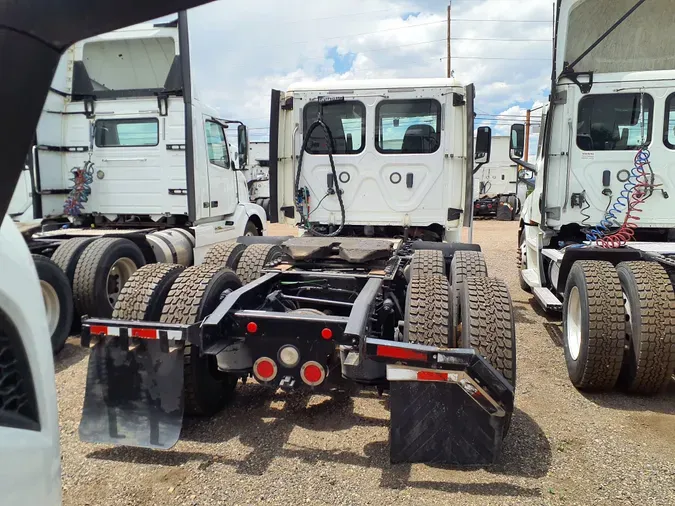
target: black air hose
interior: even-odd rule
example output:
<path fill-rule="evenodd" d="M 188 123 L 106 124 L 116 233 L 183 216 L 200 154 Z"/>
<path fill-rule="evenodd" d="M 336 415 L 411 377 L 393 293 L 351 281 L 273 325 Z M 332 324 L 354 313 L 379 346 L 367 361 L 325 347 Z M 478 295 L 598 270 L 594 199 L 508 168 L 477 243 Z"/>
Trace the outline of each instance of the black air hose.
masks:
<path fill-rule="evenodd" d="M 319 113 L 318 117 L 309 127 L 305 136 L 299 157 L 298 166 L 295 182 L 295 196 L 294 200 L 296 209 L 300 215 L 301 223 L 306 230 L 314 235 L 322 237 L 334 237 L 339 235 L 344 228 L 346 219 L 346 213 L 341 191 L 339 185 L 339 181 L 333 157 L 335 149 L 334 139 L 330 129 L 327 124 L 323 121 L 322 109 L 323 105 L 319 102 Z M 341 223 L 337 230 L 331 233 L 325 234 L 313 229 L 309 221 L 309 216 L 305 216 L 302 209 L 300 194 L 300 184 L 303 156 L 307 148 L 313 133 L 319 127 L 323 128 L 327 145 L 328 154 L 335 186 L 335 192 L 337 196 L 341 212 Z M 331 190 L 327 193 L 330 194 Z"/>

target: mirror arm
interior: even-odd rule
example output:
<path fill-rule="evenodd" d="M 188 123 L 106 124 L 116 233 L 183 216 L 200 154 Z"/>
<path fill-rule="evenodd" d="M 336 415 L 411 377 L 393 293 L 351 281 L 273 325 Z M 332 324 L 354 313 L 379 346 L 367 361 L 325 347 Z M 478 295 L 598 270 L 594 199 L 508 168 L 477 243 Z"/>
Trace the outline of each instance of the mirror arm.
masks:
<path fill-rule="evenodd" d="M 526 169 L 532 171 L 534 175 L 537 175 L 536 165 L 532 163 L 526 161 L 519 158 L 510 156 L 510 159 L 514 162 Z"/>
<path fill-rule="evenodd" d="M 473 172 L 474 176 L 487 162 L 483 162 L 485 163 L 478 163 L 474 169 Z"/>

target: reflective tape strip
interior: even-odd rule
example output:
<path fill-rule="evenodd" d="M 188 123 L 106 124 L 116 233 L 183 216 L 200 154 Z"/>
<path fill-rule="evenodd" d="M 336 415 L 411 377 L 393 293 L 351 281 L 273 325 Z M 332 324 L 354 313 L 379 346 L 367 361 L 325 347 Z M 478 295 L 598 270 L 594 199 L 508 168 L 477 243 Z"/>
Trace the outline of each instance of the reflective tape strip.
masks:
<path fill-rule="evenodd" d="M 129 333 L 130 337 L 134 338 L 149 339 L 158 339 L 158 332 L 156 329 L 138 328 L 131 328 Z"/>
<path fill-rule="evenodd" d="M 123 327 L 96 325 L 92 325 L 90 328 L 90 335 L 99 335 L 115 337 L 120 337 L 122 329 L 126 330 L 126 335 L 132 338 L 151 340 L 158 340 L 160 337 L 160 330 L 151 328 L 143 328 Z M 180 341 L 184 339 L 183 332 L 180 330 L 167 330 L 166 333 L 168 341 Z"/>
<path fill-rule="evenodd" d="M 393 365 L 387 365 L 387 380 L 392 381 L 425 381 L 448 382 L 457 383 L 459 380 L 459 375 L 456 373 L 431 369 L 412 368 L 403 366 Z"/>
<path fill-rule="evenodd" d="M 180 331 L 169 330 L 168 332 L 167 330 L 167 336 L 168 340 L 175 341 L 179 341 L 183 339 L 183 333 Z"/>

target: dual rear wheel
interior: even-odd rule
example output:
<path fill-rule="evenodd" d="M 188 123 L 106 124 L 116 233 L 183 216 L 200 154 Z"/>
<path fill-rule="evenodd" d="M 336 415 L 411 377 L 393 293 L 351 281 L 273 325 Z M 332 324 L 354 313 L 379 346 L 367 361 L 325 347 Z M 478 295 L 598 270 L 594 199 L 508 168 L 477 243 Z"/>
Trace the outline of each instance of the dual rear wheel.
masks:
<path fill-rule="evenodd" d="M 564 343 L 565 355 L 569 376 L 575 387 L 586 390 L 607 391 L 617 386 L 630 393 L 653 394 L 662 390 L 668 385 L 675 370 L 675 292 L 668 273 L 659 263 L 642 261 L 620 263 L 616 268 L 607 261 L 578 261 L 572 267 L 566 286 L 563 308 Z"/>

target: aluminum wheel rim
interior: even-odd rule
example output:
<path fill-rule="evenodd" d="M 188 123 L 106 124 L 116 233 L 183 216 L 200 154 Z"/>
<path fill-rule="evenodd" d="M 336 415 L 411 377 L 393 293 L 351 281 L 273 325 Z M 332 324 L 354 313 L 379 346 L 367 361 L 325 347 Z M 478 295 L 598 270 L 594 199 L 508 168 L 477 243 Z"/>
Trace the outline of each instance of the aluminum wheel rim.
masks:
<path fill-rule="evenodd" d="M 110 303 L 113 308 L 117 301 L 124 285 L 138 268 L 132 259 L 125 257 L 123 257 L 114 262 L 109 271 L 107 278 L 107 296 Z"/>
<path fill-rule="evenodd" d="M 57 294 L 53 286 L 46 282 L 41 280 L 40 282 L 42 294 L 46 311 L 47 321 L 50 336 L 55 333 L 60 317 L 60 302 Z"/>
<path fill-rule="evenodd" d="M 572 360 L 576 361 L 580 355 L 581 343 L 581 309 L 579 289 L 575 285 L 572 289 L 569 296 L 568 307 L 566 318 L 566 339 L 570 355 Z"/>

